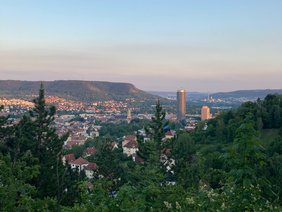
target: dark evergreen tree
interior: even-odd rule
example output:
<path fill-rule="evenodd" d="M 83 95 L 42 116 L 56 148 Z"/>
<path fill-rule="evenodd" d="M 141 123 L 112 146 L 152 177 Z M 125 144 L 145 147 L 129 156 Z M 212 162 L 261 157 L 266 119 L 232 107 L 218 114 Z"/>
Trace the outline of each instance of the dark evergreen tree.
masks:
<path fill-rule="evenodd" d="M 154 140 L 149 140 L 145 142 L 142 140 L 138 140 L 138 150 L 139 148 L 138 155 L 143 159 L 144 159 L 145 164 L 158 164 L 160 159 L 159 157 L 160 157 L 158 149 L 157 144 Z"/>
<path fill-rule="evenodd" d="M 113 149 L 113 141 L 110 137 L 106 137 L 106 138 L 97 142 L 97 151 L 94 156 L 94 160 L 98 167 L 98 170 L 97 175 L 101 175 L 105 178 L 113 182 L 111 190 L 112 190 L 116 189 L 124 178 L 123 175 L 124 175 L 122 167 L 121 168 L 123 155 L 121 149 Z"/>
<path fill-rule="evenodd" d="M 165 133 L 164 129 L 167 124 L 167 122 L 165 119 L 165 112 L 162 107 L 160 103 L 160 101 L 159 99 L 156 103 L 155 112 L 154 117 L 153 115 L 152 120 L 149 124 L 145 129 L 148 135 L 151 136 L 151 137 L 156 144 L 156 147 L 159 153 L 159 157 L 161 153 L 161 151 L 163 138 L 165 137 Z"/>
<path fill-rule="evenodd" d="M 33 154 L 39 161 L 40 169 L 40 173 L 33 183 L 36 187 L 38 192 L 38 197 L 42 198 L 47 197 L 56 197 L 58 208 L 64 199 L 69 199 L 65 196 L 75 196 L 70 192 L 73 191 L 72 186 L 77 187 L 78 182 L 74 181 L 70 183 L 65 181 L 67 181 L 66 175 L 73 175 L 73 173 L 67 173 L 71 171 L 71 170 L 64 166 L 62 162 L 62 150 L 64 142 L 67 138 L 68 134 L 62 137 L 57 136 L 53 123 L 56 110 L 54 106 L 48 107 L 45 102 L 45 93 L 42 83 L 39 92 L 39 96 L 34 101 L 35 106 L 31 112 L 30 110 L 30 115 L 32 122 L 32 129 L 28 130 L 28 129 L 23 130 L 24 133 L 30 132 L 29 137 L 31 134 L 33 141 L 33 146 L 31 150 Z M 64 201 L 63 204 L 72 204 L 77 200 L 73 198 L 73 202 L 69 202 Z M 79 199 L 79 195 L 75 195 Z M 78 179 L 78 176 L 73 178 Z"/>

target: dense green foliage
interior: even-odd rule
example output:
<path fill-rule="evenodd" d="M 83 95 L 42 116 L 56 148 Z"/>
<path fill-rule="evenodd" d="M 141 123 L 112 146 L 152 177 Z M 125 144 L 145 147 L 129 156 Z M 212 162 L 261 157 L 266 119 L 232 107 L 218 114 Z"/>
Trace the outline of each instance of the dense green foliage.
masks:
<path fill-rule="evenodd" d="M 100 133 L 100 136 L 110 136 L 116 138 L 121 138 L 125 135 L 129 134 L 133 134 L 138 130 L 144 128 L 148 123 L 148 121 L 146 120 L 133 119 L 129 125 L 127 122 L 115 123 L 102 123 L 100 124 L 102 127 L 99 133 Z"/>
<path fill-rule="evenodd" d="M 0 159 L 1 170 L 0 181 L 1 183 L 0 190 L 2 209 L 7 211 L 14 210 L 27 210 L 26 206 L 34 209 L 41 208 L 51 208 L 59 210 L 60 205 L 72 205 L 73 201 L 77 201 L 81 198 L 77 194 L 79 179 L 79 175 L 63 165 L 61 160 L 63 143 L 67 136 L 59 138 L 52 126 L 55 113 L 55 107 L 47 108 L 45 104 L 43 87 L 41 87 L 38 98 L 34 100 L 35 106 L 29 115 L 25 115 L 18 124 L 10 125 L 7 118 L 1 118 L 1 148 Z M 68 199 L 72 199 L 71 203 Z"/>
<path fill-rule="evenodd" d="M 123 155 L 121 148 L 113 148 L 113 135 L 109 133 L 112 137 L 104 137 L 87 142 L 84 147 L 95 146 L 98 151 L 88 160 L 97 163 L 98 169 L 93 179 L 89 182 L 77 173 L 72 171 L 61 163 L 62 145 L 65 138 L 59 138 L 52 127 L 55 110 L 45 106 L 43 88 L 35 102 L 36 106 L 30 114 L 23 117 L 19 124 L 9 126 L 8 119 L 4 117 L 0 117 L 0 208 L 4 211 L 25 210 L 36 211 L 34 210 L 90 211 L 177 211 L 282 211 L 282 205 L 282 97 L 278 95 L 269 95 L 262 101 L 244 103 L 240 108 L 222 114 L 207 122 L 200 123 L 193 133 L 179 132 L 175 139 L 164 139 L 164 127 L 168 124 L 164 118 L 164 111 L 158 101 L 155 110 L 155 115 L 147 126 L 146 130 L 151 139 L 145 141 L 138 135 L 139 150 L 138 155 L 142 160 L 135 162 Z M 169 171 L 165 162 L 175 160 Z M 84 150 L 77 149 L 72 151 L 79 156 Z M 164 155 L 164 151 L 166 156 L 164 160 L 160 160 Z"/>
<path fill-rule="evenodd" d="M 199 125 L 198 129 L 196 133 L 195 138 L 197 143 L 229 143 L 234 141 L 235 137 L 236 131 L 241 125 L 247 121 L 251 122 L 256 131 L 260 132 L 263 129 L 276 129 L 282 127 L 282 103 L 281 96 L 277 95 L 267 95 L 264 101 L 259 99 L 255 102 L 246 102 L 240 107 L 236 110 L 232 110 L 222 114 L 214 119 L 209 121 L 208 129 L 203 133 L 202 131 L 203 125 Z"/>
<path fill-rule="evenodd" d="M 273 93 L 282 94 L 282 89 L 265 89 L 261 90 L 242 90 L 227 92 L 216 93 L 212 94 L 212 97 L 215 98 L 240 98 L 244 97 L 247 98 L 252 98 L 255 96 L 259 98 L 265 98 L 269 93 Z"/>

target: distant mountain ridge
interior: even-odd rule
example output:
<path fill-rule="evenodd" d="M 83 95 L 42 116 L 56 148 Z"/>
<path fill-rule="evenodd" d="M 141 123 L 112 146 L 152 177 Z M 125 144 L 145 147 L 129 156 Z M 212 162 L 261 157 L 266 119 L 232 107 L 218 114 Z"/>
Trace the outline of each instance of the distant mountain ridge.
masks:
<path fill-rule="evenodd" d="M 282 89 L 256 89 L 254 90 L 240 90 L 228 92 L 206 93 L 202 92 L 192 92 L 186 91 L 187 98 L 199 99 L 206 98 L 211 95 L 214 98 L 247 98 L 249 99 L 264 98 L 269 94 L 282 94 Z M 170 97 L 175 97 L 176 99 L 176 91 L 149 91 L 148 92 L 154 95 L 160 96 L 165 98 Z"/>
<path fill-rule="evenodd" d="M 147 99 L 157 99 L 154 95 L 148 93 L 137 88 L 133 84 L 127 83 L 113 82 L 93 81 L 67 80 L 59 80 L 55 81 L 43 81 L 44 86 L 46 95 L 52 95 L 72 100 L 79 101 L 90 102 L 94 101 L 115 100 L 121 100 L 126 98 Z M 10 97 L 25 98 L 29 97 L 33 95 L 37 95 L 40 87 L 40 81 L 30 81 L 8 80 L 0 80 L 0 97 Z"/>
<path fill-rule="evenodd" d="M 249 98 L 263 98 L 269 94 L 282 94 L 282 89 L 267 89 L 261 90 L 263 89 L 259 89 L 257 90 L 240 90 L 229 92 L 220 92 L 212 94 L 210 95 L 214 98 L 238 98 L 242 97 Z"/>
<path fill-rule="evenodd" d="M 177 91 L 151 91 L 147 91 L 148 93 L 159 96 L 164 97 L 176 97 L 177 93 Z M 208 95 L 208 93 L 200 92 L 191 92 L 186 90 L 186 96 L 189 98 L 196 97 L 200 98 L 207 97 Z"/>

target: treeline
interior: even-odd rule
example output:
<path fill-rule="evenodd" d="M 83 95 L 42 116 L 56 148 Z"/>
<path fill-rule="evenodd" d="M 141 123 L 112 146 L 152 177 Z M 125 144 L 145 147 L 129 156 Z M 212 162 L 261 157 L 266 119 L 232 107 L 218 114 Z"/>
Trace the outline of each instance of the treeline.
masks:
<path fill-rule="evenodd" d="M 16 125 L 10 126 L 6 117 L 0 117 L 0 139 L 1 145 L 0 166 L 0 207 L 2 211 L 15 211 L 19 210 L 36 211 L 147 211 L 258 211 L 282 211 L 282 132 L 281 128 L 282 120 L 282 97 L 278 95 L 269 95 L 263 100 L 259 100 L 254 103 L 249 102 L 244 104 L 238 109 L 222 114 L 206 123 L 200 123 L 194 133 L 179 132 L 176 138 L 168 140 L 164 139 L 165 131 L 167 127 L 164 110 L 158 101 L 155 110 L 155 114 L 151 122 L 144 127 L 151 139 L 145 142 L 138 136 L 139 151 L 137 157 L 141 159 L 134 161 L 124 156 L 121 148 L 113 148 L 111 137 L 95 140 L 93 144 L 97 150 L 92 159 L 97 165 L 98 169 L 93 180 L 89 181 L 84 178 L 82 174 L 71 170 L 61 163 L 63 138 L 59 138 L 52 127 L 55 112 L 55 108 L 47 108 L 44 101 L 44 91 L 42 87 L 39 96 L 35 101 L 35 108 Z M 266 129 L 272 130 L 275 135 L 266 142 L 260 138 Z"/>
<path fill-rule="evenodd" d="M 241 125 L 247 121 L 251 122 L 256 131 L 260 132 L 263 129 L 279 129 L 282 125 L 282 104 L 281 95 L 267 95 L 263 101 L 259 99 L 255 102 L 247 102 L 242 104 L 239 108 L 235 110 L 231 110 L 222 114 L 214 119 L 209 121 L 207 130 L 203 134 L 202 129 L 205 123 L 202 123 L 198 128 L 196 132 L 195 137 L 197 143 L 229 143 L 234 141 L 236 131 Z"/>

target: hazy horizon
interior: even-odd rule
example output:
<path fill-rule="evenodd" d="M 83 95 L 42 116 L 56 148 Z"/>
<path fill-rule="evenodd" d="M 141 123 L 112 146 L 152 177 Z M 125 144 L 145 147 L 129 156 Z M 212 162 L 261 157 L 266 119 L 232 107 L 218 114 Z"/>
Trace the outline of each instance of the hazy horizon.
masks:
<path fill-rule="evenodd" d="M 243 90 L 282 90 L 282 88 L 260 88 L 262 89 L 257 88 L 243 89 L 225 90 L 213 91 L 214 92 L 206 91 L 188 90 L 188 89 L 181 87 L 177 88 L 174 90 L 146 90 L 139 87 L 134 84 L 134 83 L 122 81 L 109 81 L 105 80 L 101 81 L 95 80 L 81 80 L 77 79 L 69 80 L 60 79 L 50 80 L 28 80 L 10 79 L 0 79 L 0 81 L 18 81 L 37 82 L 43 82 L 44 85 L 44 82 L 61 81 L 87 81 L 100 82 L 119 83 L 127 83 L 132 84 L 138 89 L 140 89 L 146 92 L 158 92 L 171 93 L 175 93 L 176 95 L 177 90 L 182 89 L 183 89 L 188 93 L 197 93 L 208 94 L 224 92 L 245 91 Z"/>
<path fill-rule="evenodd" d="M 277 0 L 256 0 L 229 2 L 222 0 L 209 1 L 159 0 L 121 0 L 85 1 L 65 0 L 57 1 L 29 0 L 23 1 L 15 0 L 13 1 L 1 1 L 0 14 L 0 79 L 5 80 L 76 80 L 128 82 L 143 90 L 150 91 L 174 91 L 182 87 L 188 91 L 199 92 L 215 92 L 254 89 L 281 89 L 282 67 L 282 12 L 282 2 Z"/>

